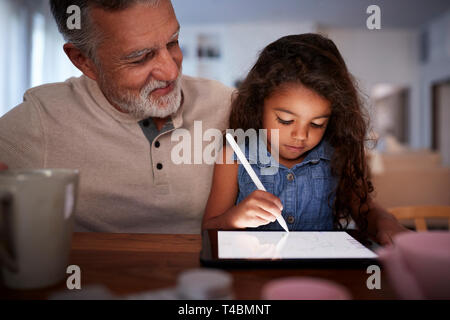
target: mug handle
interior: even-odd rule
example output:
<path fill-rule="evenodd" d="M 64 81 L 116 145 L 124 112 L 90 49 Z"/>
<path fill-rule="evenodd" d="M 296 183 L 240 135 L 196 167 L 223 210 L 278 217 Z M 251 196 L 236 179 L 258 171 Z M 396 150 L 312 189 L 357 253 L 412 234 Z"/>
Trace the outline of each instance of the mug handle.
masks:
<path fill-rule="evenodd" d="M 11 221 L 12 217 L 12 210 L 11 210 L 13 199 L 13 195 L 9 192 L 0 192 L 0 212 L 1 216 L 0 233 L 0 262 L 5 266 L 12 272 L 19 272 L 17 264 L 15 260 L 15 256 L 13 248 L 12 225 Z"/>

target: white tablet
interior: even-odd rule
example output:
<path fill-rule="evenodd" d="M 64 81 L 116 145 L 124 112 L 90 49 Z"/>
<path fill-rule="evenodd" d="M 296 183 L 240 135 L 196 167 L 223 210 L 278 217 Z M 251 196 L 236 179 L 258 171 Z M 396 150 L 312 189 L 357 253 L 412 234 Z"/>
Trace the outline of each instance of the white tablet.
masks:
<path fill-rule="evenodd" d="M 292 231 L 288 233 L 283 231 L 226 231 L 208 230 L 203 233 L 203 244 L 201 256 L 201 262 L 206 265 L 223 265 L 264 264 L 268 265 L 281 264 L 309 265 L 311 264 L 329 266 L 330 263 L 341 264 L 370 264 L 376 261 L 377 255 L 348 233 L 340 231 Z"/>

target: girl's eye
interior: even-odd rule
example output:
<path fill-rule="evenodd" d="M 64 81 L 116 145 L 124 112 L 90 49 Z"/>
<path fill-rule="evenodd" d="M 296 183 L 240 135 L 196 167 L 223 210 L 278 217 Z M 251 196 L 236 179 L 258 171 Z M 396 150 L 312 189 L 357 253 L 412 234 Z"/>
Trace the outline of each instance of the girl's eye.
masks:
<path fill-rule="evenodd" d="M 284 125 L 288 125 L 294 122 L 292 121 L 294 120 L 284 120 L 278 117 L 277 118 L 278 122 Z"/>
<path fill-rule="evenodd" d="M 311 123 L 311 126 L 314 128 L 324 128 L 325 126 L 325 124 L 321 124 L 321 125 L 313 123 Z"/>

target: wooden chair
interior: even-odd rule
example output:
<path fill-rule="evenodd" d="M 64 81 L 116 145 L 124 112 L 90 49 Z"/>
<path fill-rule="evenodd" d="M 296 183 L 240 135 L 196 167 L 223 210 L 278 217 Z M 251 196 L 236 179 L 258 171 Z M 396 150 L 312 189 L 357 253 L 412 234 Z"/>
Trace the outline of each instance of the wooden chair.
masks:
<path fill-rule="evenodd" d="M 416 231 L 428 231 L 427 226 L 425 218 L 432 219 L 436 218 L 441 219 L 448 219 L 448 226 L 450 231 L 450 206 L 405 206 L 401 207 L 392 207 L 387 210 L 392 214 L 399 220 L 413 220 L 415 225 Z"/>

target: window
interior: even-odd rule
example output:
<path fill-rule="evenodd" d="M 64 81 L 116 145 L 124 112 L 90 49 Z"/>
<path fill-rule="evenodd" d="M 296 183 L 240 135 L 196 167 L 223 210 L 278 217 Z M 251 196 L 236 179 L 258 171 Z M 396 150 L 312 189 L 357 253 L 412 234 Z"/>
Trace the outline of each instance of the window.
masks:
<path fill-rule="evenodd" d="M 64 41 L 58 30 L 50 11 L 48 0 L 19 1 L 11 0 L 0 0 L 0 38 L 2 42 L 0 49 L 0 116 L 22 102 L 24 93 L 29 88 L 47 83 L 64 81 L 68 78 L 74 76 L 80 76 L 81 72 L 73 66 L 63 51 Z"/>

